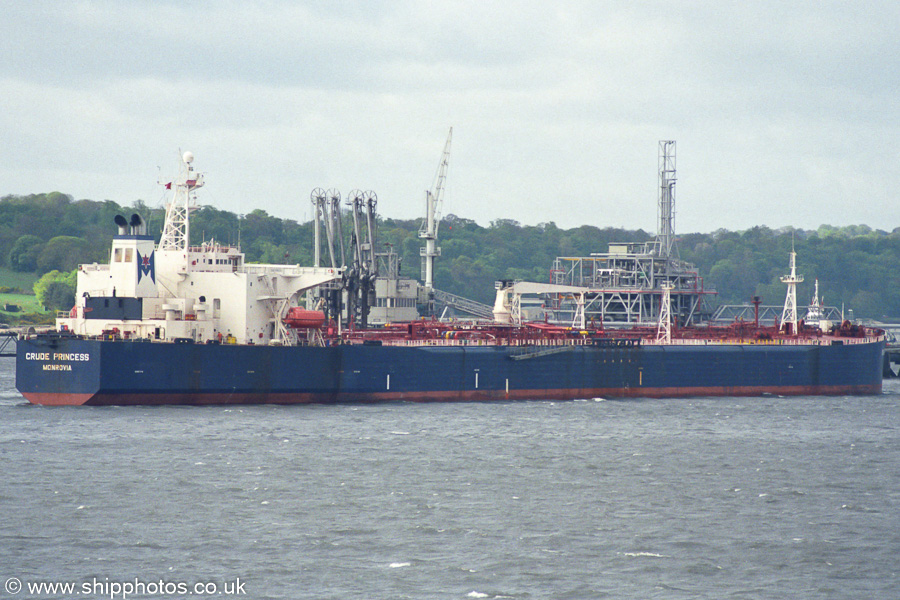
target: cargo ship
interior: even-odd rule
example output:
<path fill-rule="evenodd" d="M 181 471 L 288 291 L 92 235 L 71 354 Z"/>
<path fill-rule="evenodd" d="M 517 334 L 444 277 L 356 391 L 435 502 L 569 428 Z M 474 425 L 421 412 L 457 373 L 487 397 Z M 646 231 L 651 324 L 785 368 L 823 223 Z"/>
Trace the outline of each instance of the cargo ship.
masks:
<path fill-rule="evenodd" d="M 193 168 L 193 154 L 183 153 L 179 175 L 165 186 L 173 191 L 159 243 L 155 243 L 140 215 L 117 216 L 109 263 L 79 266 L 75 307 L 59 316 L 54 331 L 24 335 L 17 342 L 16 387 L 31 403 L 47 405 L 119 405 L 303 403 L 394 401 L 462 401 L 717 396 L 880 394 L 885 332 L 842 321 L 819 320 L 810 325 L 797 318 L 795 256 L 792 252 L 783 322 L 769 325 L 743 320 L 724 325 L 679 323 L 676 296 L 686 292 L 664 282 L 658 291 L 656 323 L 608 323 L 585 316 L 585 298 L 597 297 L 597 290 L 575 285 L 498 282 L 492 319 L 448 322 L 429 317 L 367 327 L 365 308 L 374 298 L 374 243 L 355 231 L 357 261 L 352 265 L 311 266 L 246 263 L 240 248 L 211 241 L 190 245 L 190 217 L 204 176 Z M 567 299 L 574 308 L 572 322 L 528 321 L 522 308 L 524 296 L 532 292 Z"/>

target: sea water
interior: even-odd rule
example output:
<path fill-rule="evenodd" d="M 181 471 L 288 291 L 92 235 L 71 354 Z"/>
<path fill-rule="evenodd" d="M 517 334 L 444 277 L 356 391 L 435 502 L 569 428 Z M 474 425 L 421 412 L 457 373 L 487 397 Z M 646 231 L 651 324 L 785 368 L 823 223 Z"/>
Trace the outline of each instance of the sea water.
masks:
<path fill-rule="evenodd" d="M 883 395 L 867 397 L 779 397 L 550 402 L 212 407 L 42 407 L 29 405 L 14 389 L 14 359 L 0 359 L 0 587 L 0 598 L 128 598 L 451 599 L 484 598 L 539 599 L 647 598 L 722 599 L 847 598 L 894 599 L 900 597 L 900 382 L 886 381 Z M 70 592 L 38 588 L 38 584 L 71 584 Z"/>

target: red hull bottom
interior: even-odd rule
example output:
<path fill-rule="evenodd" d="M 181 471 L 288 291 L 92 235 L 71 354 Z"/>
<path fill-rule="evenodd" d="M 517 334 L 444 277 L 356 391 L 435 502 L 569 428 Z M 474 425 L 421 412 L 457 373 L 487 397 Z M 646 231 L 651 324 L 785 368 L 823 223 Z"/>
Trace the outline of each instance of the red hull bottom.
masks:
<path fill-rule="evenodd" d="M 876 395 L 882 392 L 881 383 L 869 385 L 708 387 L 672 388 L 608 388 L 592 389 L 487 391 L 481 390 L 434 392 L 386 392 L 363 394 L 258 393 L 214 394 L 208 393 L 122 394 L 80 394 L 24 393 L 25 398 L 34 404 L 53 406 L 197 405 L 305 404 L 316 403 L 355 403 L 401 401 L 432 402 L 455 401 L 559 400 L 568 400 L 598 398 L 676 398 L 699 397 L 748 397 L 766 395 L 803 396 Z"/>

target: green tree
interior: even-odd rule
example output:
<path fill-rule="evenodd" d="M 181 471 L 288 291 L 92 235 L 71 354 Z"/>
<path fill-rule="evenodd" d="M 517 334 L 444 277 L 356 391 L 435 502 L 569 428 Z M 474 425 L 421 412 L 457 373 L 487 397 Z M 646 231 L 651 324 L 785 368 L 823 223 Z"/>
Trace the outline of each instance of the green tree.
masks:
<path fill-rule="evenodd" d="M 33 288 L 37 299 L 45 308 L 52 310 L 63 310 L 73 306 L 76 287 L 77 271 L 63 272 L 54 270 L 45 274 L 35 283 Z"/>
<path fill-rule="evenodd" d="M 75 302 L 75 288 L 61 281 L 54 281 L 49 284 L 44 295 L 44 306 L 49 310 L 65 310 L 74 306 Z"/>
<path fill-rule="evenodd" d="M 45 243 L 39 237 L 29 234 L 25 234 L 17 239 L 8 256 L 8 264 L 13 270 L 21 272 L 32 272 L 36 270 L 38 257 L 43 249 Z"/>
<path fill-rule="evenodd" d="M 782 304 L 786 290 L 779 277 L 786 274 L 792 244 L 797 253 L 798 271 L 807 278 L 797 291 L 802 305 L 811 296 L 815 278 L 828 305 L 854 309 L 858 317 L 900 316 L 900 227 L 889 232 L 862 225 L 822 226 L 812 231 L 783 228 L 776 230 L 761 226 L 739 231 L 680 234 L 677 242 L 681 259 L 695 265 L 707 288 L 717 289 L 719 303 L 745 303 L 755 292 L 767 304 Z M 589 225 L 563 230 L 551 222 L 531 226 L 509 219 L 497 219 L 484 228 L 474 221 L 448 214 L 441 223 L 438 244 L 444 250 L 435 265 L 435 284 L 439 289 L 489 303 L 493 297 L 493 281 L 502 278 L 548 281 L 555 256 L 586 256 L 607 251 L 610 242 L 644 242 L 653 238 L 645 232 Z M 69 271 L 80 263 L 107 260 L 111 240 L 116 231 L 113 221 L 115 215 L 142 214 L 148 225 L 147 232 L 158 239 L 165 215 L 162 208 L 151 208 L 138 199 L 131 208 L 109 201 L 76 200 L 62 193 L 0 197 L 0 261 L 14 269 L 42 273 L 54 270 Z M 255 210 L 241 218 L 233 213 L 206 206 L 191 215 L 192 244 L 212 239 L 231 245 L 240 240 L 248 261 L 283 262 L 312 265 L 313 222 L 300 223 Z M 420 219 L 378 218 L 377 250 L 382 251 L 387 243 L 403 258 L 403 276 L 419 277 L 422 241 L 418 236 Z M 350 214 L 344 211 L 343 238 L 348 243 L 352 226 Z M 331 264 L 323 247 L 323 262 Z"/>
<path fill-rule="evenodd" d="M 49 241 L 39 255 L 37 261 L 37 273 L 46 273 L 53 270 L 68 271 L 74 269 L 81 263 L 89 262 L 94 255 L 91 245 L 84 239 L 71 236 L 56 236 Z"/>

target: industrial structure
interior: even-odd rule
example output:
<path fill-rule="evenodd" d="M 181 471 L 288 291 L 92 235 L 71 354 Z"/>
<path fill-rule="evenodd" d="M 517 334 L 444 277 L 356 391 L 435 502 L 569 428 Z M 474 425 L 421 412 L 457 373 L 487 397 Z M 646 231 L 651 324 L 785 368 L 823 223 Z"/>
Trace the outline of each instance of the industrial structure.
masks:
<path fill-rule="evenodd" d="M 425 240 L 426 246 L 420 249 L 420 254 L 422 258 L 422 279 L 424 284 L 425 292 L 431 294 L 434 289 L 434 259 L 441 254 L 440 248 L 436 246 L 437 235 L 440 222 L 445 183 L 449 166 L 450 151 L 452 136 L 452 128 L 450 128 L 432 188 L 426 192 L 426 214 L 419 231 L 419 238 Z"/>
<path fill-rule="evenodd" d="M 552 284 L 589 288 L 581 308 L 575 298 L 564 294 L 550 295 L 546 306 L 555 321 L 575 321 L 578 310 L 583 310 L 587 319 L 603 322 L 608 326 L 635 324 L 654 326 L 659 322 L 664 296 L 664 286 L 671 286 L 669 313 L 673 324 L 679 326 L 693 324 L 710 316 L 704 299 L 716 291 L 705 289 L 697 268 L 679 259 L 674 227 L 676 168 L 675 141 L 659 141 L 658 231 L 655 240 L 648 242 L 610 243 L 607 253 L 596 253 L 586 257 L 556 257 L 551 273 Z"/>
<path fill-rule="evenodd" d="M 657 234 L 652 241 L 610 243 L 606 252 L 577 257 L 557 257 L 552 266 L 549 283 L 498 281 L 499 303 L 492 307 L 435 288 L 435 259 L 442 255 L 437 241 L 450 158 L 452 127 L 445 143 L 431 189 L 425 192 L 425 215 L 417 235 L 426 243 L 421 249 L 421 281 L 400 276 L 400 257 L 389 244 L 379 253 L 375 228 L 377 199 L 373 192 L 351 192 L 345 208 L 352 218 L 346 246 L 340 191 L 316 188 L 310 196 L 315 209 L 315 266 L 321 266 L 323 243 L 332 268 L 343 269 L 343 279 L 322 285 L 310 298 L 306 308 L 319 308 L 348 326 L 382 325 L 415 319 L 422 315 L 444 319 L 462 316 L 520 324 L 537 320 L 583 327 L 590 323 L 613 327 L 636 325 L 657 328 L 660 343 L 671 339 L 673 329 L 703 322 L 724 324 L 738 321 L 789 325 L 796 332 L 800 318 L 797 311 L 796 284 L 804 280 L 796 274 L 795 253 L 791 254 L 790 274 L 781 279 L 788 285 L 786 301 L 779 319 L 778 307 L 759 305 L 721 306 L 713 313 L 705 300 L 717 292 L 706 288 L 696 267 L 680 259 L 675 231 L 676 141 L 660 140 L 658 150 Z M 836 308 L 818 305 L 818 287 L 804 321 L 813 325 L 820 319 L 833 322 L 842 320 Z"/>
<path fill-rule="evenodd" d="M 368 326 L 371 309 L 376 303 L 376 284 L 379 263 L 375 249 L 377 196 L 373 191 L 352 190 L 346 203 L 352 219 L 349 242 L 346 246 L 344 242 L 340 191 L 332 189 L 325 191 L 321 188 L 315 188 L 311 193 L 311 201 L 314 206 L 314 262 L 316 267 L 320 267 L 322 242 L 321 231 L 324 225 L 328 255 L 332 269 L 340 269 L 344 272 L 342 280 L 322 287 L 308 296 L 307 306 L 323 309 L 329 317 L 348 324 L 357 324 L 362 327 Z"/>
<path fill-rule="evenodd" d="M 442 309 L 442 317 L 459 312 L 483 319 L 490 319 L 492 307 L 434 288 L 434 262 L 441 252 L 437 242 L 445 185 L 449 168 L 452 127 L 447 137 L 431 189 L 425 192 L 425 215 L 418 233 L 419 238 L 425 240 L 425 246 L 420 249 L 422 282 L 400 275 L 400 257 L 389 244 L 384 252 L 377 251 L 376 212 L 377 198 L 374 192 L 352 191 L 342 209 L 340 192 L 334 189 L 314 188 L 310 197 L 314 210 L 314 264 L 319 267 L 324 259 L 322 251 L 324 245 L 331 268 L 344 270 L 343 280 L 325 284 L 308 296 L 307 308 L 324 310 L 329 317 L 337 320 L 344 326 L 384 325 L 395 322 L 415 320 L 421 313 L 437 317 L 436 307 Z M 352 221 L 346 245 L 343 217 L 349 211 Z"/>

